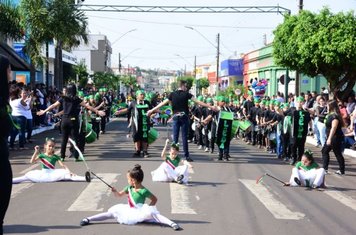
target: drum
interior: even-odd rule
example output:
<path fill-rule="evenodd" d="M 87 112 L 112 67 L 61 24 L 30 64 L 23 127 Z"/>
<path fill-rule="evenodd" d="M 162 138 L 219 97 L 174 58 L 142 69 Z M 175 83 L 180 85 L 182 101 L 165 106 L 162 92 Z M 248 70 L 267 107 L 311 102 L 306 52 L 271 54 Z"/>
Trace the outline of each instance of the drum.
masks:
<path fill-rule="evenodd" d="M 155 129 L 154 128 L 150 128 L 149 132 L 148 133 L 148 144 L 151 144 L 155 142 L 159 136 L 159 132 Z"/>
<path fill-rule="evenodd" d="M 194 132 L 196 128 L 194 121 L 191 126 L 191 128 Z"/>
<path fill-rule="evenodd" d="M 258 125 L 257 124 L 254 128 L 255 133 L 256 132 L 259 132 L 261 129 L 262 128 Z"/>
<path fill-rule="evenodd" d="M 276 141 L 276 133 L 275 132 L 271 132 L 269 135 L 269 139 L 273 142 L 275 143 Z"/>
<path fill-rule="evenodd" d="M 252 123 L 248 120 L 240 120 L 242 121 L 237 121 L 238 123 L 239 128 L 246 132 L 252 131 L 251 130 Z"/>
<path fill-rule="evenodd" d="M 225 120 L 234 120 L 234 113 L 232 112 L 221 111 L 220 113 L 220 117 L 218 118 Z"/>
<path fill-rule="evenodd" d="M 94 142 L 97 138 L 97 136 L 95 132 L 94 130 L 93 132 L 92 125 L 88 123 L 87 122 L 86 129 L 86 133 L 87 133 L 85 137 L 85 142 L 89 144 L 90 143 Z"/>
<path fill-rule="evenodd" d="M 234 120 L 232 123 L 231 136 L 232 139 L 236 134 L 239 127 L 239 122 L 238 120 Z"/>

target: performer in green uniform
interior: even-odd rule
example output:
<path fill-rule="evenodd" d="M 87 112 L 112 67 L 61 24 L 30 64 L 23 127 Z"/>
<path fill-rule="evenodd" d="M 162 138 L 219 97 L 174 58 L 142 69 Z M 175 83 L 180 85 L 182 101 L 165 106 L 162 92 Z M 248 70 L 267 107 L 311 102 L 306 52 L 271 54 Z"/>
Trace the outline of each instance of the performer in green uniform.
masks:
<path fill-rule="evenodd" d="M 148 135 L 150 127 L 150 120 L 147 115 L 147 111 L 151 108 L 151 104 L 145 98 L 145 92 L 139 89 L 136 93 L 136 101 L 131 102 L 128 108 L 123 109 L 116 112 L 115 115 L 119 115 L 127 112 L 131 113 L 131 117 L 133 121 L 133 139 L 135 146 L 136 151 L 132 157 L 139 157 L 142 149 L 145 158 L 149 156 L 147 149 L 148 149 Z"/>
<path fill-rule="evenodd" d="M 85 218 L 80 223 L 81 227 L 87 225 L 93 221 L 101 221 L 111 219 L 116 219 L 118 223 L 123 224 L 136 224 L 143 221 L 165 224 L 171 227 L 175 230 L 179 230 L 182 228 L 177 224 L 159 213 L 156 208 L 157 199 L 155 195 L 151 193 L 148 189 L 143 186 L 142 183 L 144 177 L 144 173 L 142 170 L 140 165 L 136 164 L 133 169 L 129 170 L 127 174 L 127 178 L 129 185 L 125 187 L 120 191 L 117 191 L 113 186 L 112 190 L 113 194 L 117 197 L 121 197 L 127 195 L 128 199 L 128 204 L 118 204 L 112 207 L 106 212 Z M 145 204 L 146 199 L 150 200 L 150 204 Z"/>

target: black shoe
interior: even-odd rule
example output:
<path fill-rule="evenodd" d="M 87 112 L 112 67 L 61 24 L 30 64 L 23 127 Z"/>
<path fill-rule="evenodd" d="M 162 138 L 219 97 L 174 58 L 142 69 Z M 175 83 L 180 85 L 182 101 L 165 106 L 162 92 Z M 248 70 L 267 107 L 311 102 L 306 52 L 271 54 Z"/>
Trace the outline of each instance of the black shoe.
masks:
<path fill-rule="evenodd" d="M 221 154 L 219 154 L 218 161 L 224 160 L 223 159 L 223 155 Z"/>
<path fill-rule="evenodd" d="M 146 151 L 143 152 L 143 157 L 146 158 L 150 157 L 149 156 L 148 152 Z"/>
<path fill-rule="evenodd" d="M 85 226 L 89 224 L 90 223 L 88 218 L 84 218 L 86 219 L 82 219 L 80 222 L 80 225 L 83 226 Z"/>
<path fill-rule="evenodd" d="M 295 165 L 296 161 L 297 160 L 291 159 L 290 161 L 290 165 Z"/>
<path fill-rule="evenodd" d="M 180 175 L 176 178 L 178 179 L 176 180 L 178 184 L 182 184 L 183 182 L 184 175 Z"/>
<path fill-rule="evenodd" d="M 346 173 L 339 171 L 341 170 L 339 170 L 335 172 L 335 174 L 340 175 L 344 175 Z"/>
<path fill-rule="evenodd" d="M 65 160 L 65 158 L 63 157 L 61 157 L 61 161 L 64 162 Z"/>
<path fill-rule="evenodd" d="M 140 157 L 140 152 L 136 152 L 131 156 L 134 158 Z"/>
<path fill-rule="evenodd" d="M 294 181 L 297 185 L 301 186 L 301 184 L 300 180 L 296 177 L 294 177 Z"/>
<path fill-rule="evenodd" d="M 226 154 L 225 153 L 223 161 L 224 160 L 225 161 L 229 161 L 229 156 L 230 155 Z"/>
<path fill-rule="evenodd" d="M 195 161 L 191 158 L 189 157 L 188 157 L 187 156 L 186 161 L 191 162 Z"/>

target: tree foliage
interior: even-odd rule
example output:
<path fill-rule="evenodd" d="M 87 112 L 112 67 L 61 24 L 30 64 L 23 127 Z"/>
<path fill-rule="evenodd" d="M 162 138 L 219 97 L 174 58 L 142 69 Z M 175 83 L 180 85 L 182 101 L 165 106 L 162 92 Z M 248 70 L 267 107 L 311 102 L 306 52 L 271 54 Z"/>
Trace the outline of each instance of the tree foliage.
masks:
<path fill-rule="evenodd" d="M 107 87 L 105 88 L 116 90 L 119 84 L 120 78 L 120 76 L 112 73 L 102 72 L 96 72 L 92 75 L 91 76 L 95 86 L 100 88 L 101 87 Z"/>
<path fill-rule="evenodd" d="M 17 40 L 22 38 L 23 36 L 23 31 L 20 22 L 21 17 L 20 16 L 20 11 L 18 6 L 13 4 L 10 0 L 0 0 L 0 34 L 6 38 L 16 39 Z"/>
<path fill-rule="evenodd" d="M 242 85 L 236 85 L 230 84 L 225 90 L 221 91 L 218 92 L 218 95 L 221 96 L 228 97 L 230 99 L 234 100 L 238 100 L 240 97 L 236 95 L 235 91 L 238 89 L 241 91 L 241 96 L 244 95 L 245 90 L 246 88 Z"/>
<path fill-rule="evenodd" d="M 284 66 L 291 69 L 296 70 L 313 77 L 319 74 L 325 76 L 330 85 L 330 90 L 334 91 L 334 95 L 342 99 L 348 96 L 354 87 L 356 80 L 356 20 L 354 12 L 341 13 L 333 14 L 328 8 L 324 8 L 317 14 L 307 11 L 303 11 L 298 15 L 290 16 L 286 16 L 283 23 L 278 26 L 274 33 L 275 36 L 273 46 L 274 59 L 277 65 Z"/>
<path fill-rule="evenodd" d="M 193 85 L 195 80 L 194 77 L 186 76 L 182 76 L 184 77 L 179 77 L 177 80 L 179 85 L 179 81 L 180 81 L 182 80 L 187 82 L 187 89 L 190 90 Z"/>
<path fill-rule="evenodd" d="M 78 77 L 78 83 L 79 87 L 83 88 L 87 86 L 89 75 L 87 71 L 87 67 L 83 60 L 78 65 L 74 66 L 74 70 L 75 72 Z"/>

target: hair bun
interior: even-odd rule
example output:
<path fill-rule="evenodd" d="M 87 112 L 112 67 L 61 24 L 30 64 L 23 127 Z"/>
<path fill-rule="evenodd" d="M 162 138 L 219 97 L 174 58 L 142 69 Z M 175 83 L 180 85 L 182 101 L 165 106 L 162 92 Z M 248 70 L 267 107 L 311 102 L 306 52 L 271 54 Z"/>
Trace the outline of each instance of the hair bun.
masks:
<path fill-rule="evenodd" d="M 139 170 L 141 169 L 141 165 L 137 164 L 135 164 L 134 167 L 134 169 Z"/>

